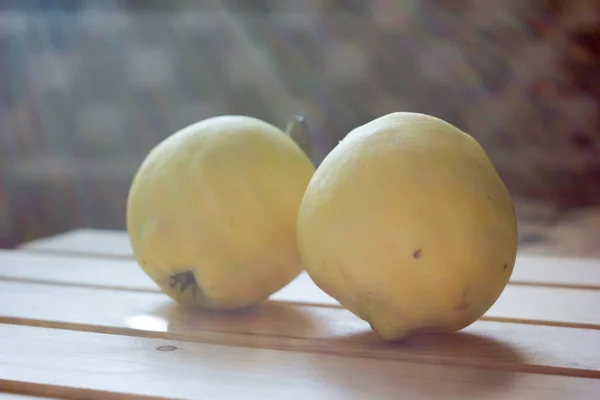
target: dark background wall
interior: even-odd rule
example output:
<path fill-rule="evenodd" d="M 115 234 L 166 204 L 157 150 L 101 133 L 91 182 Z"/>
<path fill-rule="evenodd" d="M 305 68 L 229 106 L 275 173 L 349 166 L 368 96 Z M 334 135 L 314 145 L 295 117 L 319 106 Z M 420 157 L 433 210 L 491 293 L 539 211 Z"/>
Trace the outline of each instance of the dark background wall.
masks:
<path fill-rule="evenodd" d="M 123 229 L 126 196 L 129 183 L 144 155 L 164 137 L 192 122 L 218 114 L 241 113 L 259 117 L 283 127 L 292 114 L 304 114 L 310 125 L 318 162 L 350 129 L 386 113 L 401 110 L 430 113 L 443 118 L 472 134 L 482 143 L 515 196 L 542 199 L 570 207 L 600 202 L 599 114 L 600 76 L 600 1 L 505 0 L 320 1 L 316 0 L 210 1 L 0 1 L 0 247 L 76 227 Z"/>

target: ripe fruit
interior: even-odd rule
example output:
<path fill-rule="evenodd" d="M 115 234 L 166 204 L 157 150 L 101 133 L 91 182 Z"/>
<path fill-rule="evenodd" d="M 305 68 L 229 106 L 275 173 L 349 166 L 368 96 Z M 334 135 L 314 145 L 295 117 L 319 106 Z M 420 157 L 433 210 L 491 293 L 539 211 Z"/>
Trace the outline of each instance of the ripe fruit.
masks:
<path fill-rule="evenodd" d="M 308 273 L 319 287 L 359 317 L 369 322 L 372 328 L 385 340 L 398 340 L 416 332 L 446 332 L 462 329 L 483 315 L 501 294 L 511 275 L 517 251 L 517 223 L 510 194 L 482 148 L 473 138 L 445 121 L 423 114 L 400 112 L 383 116 L 353 130 L 327 155 L 312 177 L 303 199 L 298 216 L 298 238 L 301 255 Z"/>
<path fill-rule="evenodd" d="M 304 269 L 298 253 L 296 235 L 297 212 L 305 189 L 314 171 L 312 162 L 299 146 L 279 128 L 253 117 L 228 115 L 206 119 L 176 132 L 157 145 L 146 157 L 132 181 L 127 203 L 127 228 L 134 255 L 143 269 L 165 293 L 180 303 L 215 309 L 236 309 L 256 304 L 287 284 Z M 302 122 L 294 120 L 290 126 L 293 134 L 303 127 Z"/>

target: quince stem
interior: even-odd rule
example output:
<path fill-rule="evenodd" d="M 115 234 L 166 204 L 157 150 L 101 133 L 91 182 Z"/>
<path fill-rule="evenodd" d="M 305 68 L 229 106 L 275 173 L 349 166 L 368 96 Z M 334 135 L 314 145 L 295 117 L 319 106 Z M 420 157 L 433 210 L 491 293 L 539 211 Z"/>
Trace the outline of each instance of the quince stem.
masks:
<path fill-rule="evenodd" d="M 309 131 L 309 129 L 303 116 L 293 116 L 289 121 L 286 128 L 285 132 L 305 153 L 308 157 L 312 159 L 313 153 L 313 149 L 311 137 Z"/>

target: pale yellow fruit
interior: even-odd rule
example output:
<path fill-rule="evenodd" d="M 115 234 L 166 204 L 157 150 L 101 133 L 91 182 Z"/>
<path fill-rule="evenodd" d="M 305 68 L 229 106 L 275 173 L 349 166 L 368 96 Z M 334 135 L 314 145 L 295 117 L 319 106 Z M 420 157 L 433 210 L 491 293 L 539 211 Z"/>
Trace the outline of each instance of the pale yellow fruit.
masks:
<path fill-rule="evenodd" d="M 297 212 L 305 189 L 314 171 L 312 162 L 296 143 L 280 129 L 259 119 L 245 116 L 220 116 L 201 121 L 176 132 L 158 144 L 146 157 L 132 181 L 127 202 L 127 228 L 134 255 L 143 269 L 164 292 L 180 303 L 215 309 L 237 309 L 259 303 L 284 286 L 304 270 L 298 253 L 296 233 Z"/>
<path fill-rule="evenodd" d="M 318 286 L 359 317 L 369 322 L 372 328 L 385 340 L 398 340 L 417 332 L 447 332 L 462 329 L 481 317 L 497 299 L 504 289 L 512 272 L 517 250 L 517 223 L 511 196 L 483 149 L 472 137 L 443 120 L 423 114 L 398 112 L 383 116 L 353 130 L 327 155 L 314 174 L 305 193 L 298 216 L 298 238 L 301 255 L 308 273 Z"/>

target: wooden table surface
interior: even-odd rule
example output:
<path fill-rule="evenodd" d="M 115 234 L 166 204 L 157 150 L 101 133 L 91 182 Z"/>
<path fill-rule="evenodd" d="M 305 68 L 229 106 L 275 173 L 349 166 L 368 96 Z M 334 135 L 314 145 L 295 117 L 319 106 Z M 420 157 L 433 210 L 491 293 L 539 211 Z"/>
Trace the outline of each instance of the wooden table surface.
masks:
<path fill-rule="evenodd" d="M 510 282 L 501 297 L 481 319 L 458 333 L 447 335 L 421 335 L 405 343 L 390 344 L 380 341 L 367 325 L 317 288 L 305 273 L 270 298 L 264 305 L 242 313 L 220 313 L 182 310 L 145 275 L 134 260 L 125 232 L 79 230 L 22 245 L 16 250 L 0 250 L 0 400 L 47 397 L 88 399 L 95 398 L 274 399 L 511 399 L 600 399 L 600 259 L 550 256 L 520 253 Z"/>

